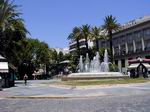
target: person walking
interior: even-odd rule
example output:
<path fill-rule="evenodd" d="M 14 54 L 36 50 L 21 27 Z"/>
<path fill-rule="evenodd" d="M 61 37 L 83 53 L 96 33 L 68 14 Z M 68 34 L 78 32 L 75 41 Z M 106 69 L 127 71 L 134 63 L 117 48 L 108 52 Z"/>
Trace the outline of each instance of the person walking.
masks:
<path fill-rule="evenodd" d="M 28 77 L 26 73 L 24 76 L 24 80 L 25 86 L 27 83 L 27 81 Z"/>
<path fill-rule="evenodd" d="M 2 91 L 2 77 L 0 75 L 0 91 Z"/>

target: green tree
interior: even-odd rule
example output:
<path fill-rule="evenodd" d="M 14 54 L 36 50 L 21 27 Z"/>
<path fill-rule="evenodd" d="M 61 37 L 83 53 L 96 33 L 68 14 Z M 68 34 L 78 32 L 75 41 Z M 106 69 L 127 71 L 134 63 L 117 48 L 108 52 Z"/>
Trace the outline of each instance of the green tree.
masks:
<path fill-rule="evenodd" d="M 111 15 L 108 16 L 106 16 L 104 20 L 104 23 L 103 28 L 107 31 L 109 39 L 110 46 L 111 56 L 111 61 L 113 64 L 113 57 L 112 44 L 113 46 L 112 39 L 112 35 L 113 31 L 115 31 L 119 29 L 120 25 L 120 23 L 119 25 L 116 19 L 116 17 L 114 17 Z"/>
<path fill-rule="evenodd" d="M 63 58 L 64 56 L 64 60 L 70 60 L 72 56 L 70 53 L 66 53 L 68 54 L 64 54 Z"/>
<path fill-rule="evenodd" d="M 81 29 L 82 37 L 85 39 L 86 51 L 88 54 L 89 52 L 88 39 L 89 39 L 90 33 L 90 25 L 86 24 L 87 25 L 82 25 Z"/>
<path fill-rule="evenodd" d="M 18 41 L 16 45 L 17 45 L 14 50 L 16 50 L 13 52 L 17 53 L 13 56 L 15 62 L 13 62 L 17 64 L 15 65 L 19 67 L 23 65 L 23 63 L 27 63 L 32 67 L 31 65 L 34 65 L 35 68 L 38 69 L 42 67 L 45 67 L 49 65 L 50 60 L 51 56 L 50 58 L 49 48 L 48 46 L 45 42 L 41 42 L 37 39 L 36 39 L 27 38 L 23 39 L 19 41 Z M 27 72 L 22 69 L 20 69 L 20 75 L 23 74 L 22 71 Z M 32 72 L 31 72 L 27 70 L 29 73 L 31 77 Z"/>
<path fill-rule="evenodd" d="M 96 27 L 96 26 L 92 28 L 90 39 L 95 41 L 96 43 L 96 51 L 99 51 L 99 45 L 98 41 L 100 38 L 103 39 L 104 39 L 104 37 L 106 36 L 102 35 L 102 29 L 100 27 Z"/>
<path fill-rule="evenodd" d="M 52 60 L 56 61 L 54 62 L 57 63 L 58 63 L 58 54 L 56 50 L 54 50 L 52 56 Z"/>
<path fill-rule="evenodd" d="M 105 60 L 104 59 L 105 48 L 99 48 L 99 50 L 100 58 L 101 62 Z M 108 55 L 109 60 L 111 58 L 110 53 L 111 55 L 110 50 L 109 48 L 107 49 Z"/>
<path fill-rule="evenodd" d="M 72 32 L 68 37 L 69 40 L 76 41 L 77 45 L 77 50 L 78 56 L 80 56 L 80 52 L 81 54 L 80 49 L 80 45 L 79 41 L 81 38 L 81 29 L 78 27 L 74 27 L 72 31 Z"/>
<path fill-rule="evenodd" d="M 64 61 L 64 57 L 63 52 L 60 51 L 58 54 L 58 59 L 59 63 L 62 61 Z"/>

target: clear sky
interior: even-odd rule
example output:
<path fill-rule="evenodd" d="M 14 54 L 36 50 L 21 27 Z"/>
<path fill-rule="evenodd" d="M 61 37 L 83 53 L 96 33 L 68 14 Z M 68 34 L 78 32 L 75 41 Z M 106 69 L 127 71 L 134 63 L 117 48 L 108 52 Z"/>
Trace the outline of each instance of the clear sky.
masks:
<path fill-rule="evenodd" d="M 84 24 L 89 24 L 93 26 L 101 26 L 103 23 L 104 17 L 111 14 L 116 17 L 119 23 L 125 23 L 129 21 L 146 15 L 150 15 L 150 1 L 148 0 L 15 0 L 15 3 L 22 6 L 22 7 L 19 8 L 23 14 L 22 16 L 25 21 L 26 26 L 29 31 L 30 31 L 31 35 L 31 37 L 41 39 L 39 40 L 44 41 L 49 44 L 49 47 L 59 47 L 61 48 L 68 47 L 68 42 L 67 38 L 73 27 L 78 26 L 80 26 Z"/>

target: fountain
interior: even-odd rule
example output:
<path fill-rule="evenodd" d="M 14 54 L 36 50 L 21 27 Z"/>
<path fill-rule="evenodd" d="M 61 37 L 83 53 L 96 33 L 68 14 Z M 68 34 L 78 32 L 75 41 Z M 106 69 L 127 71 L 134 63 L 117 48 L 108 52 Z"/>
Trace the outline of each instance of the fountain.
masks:
<path fill-rule="evenodd" d="M 110 62 L 108 60 L 108 53 L 106 48 L 104 54 L 104 59 L 102 63 L 100 63 L 100 56 L 98 52 L 95 54 L 97 55 L 93 58 L 94 59 L 90 61 L 90 60 L 87 52 L 85 60 L 83 63 L 83 58 L 81 55 L 80 58 L 78 67 L 78 73 L 73 73 L 68 75 L 67 77 L 61 79 L 64 80 L 79 80 L 94 79 L 105 79 L 112 78 L 110 79 L 119 78 L 123 78 L 128 77 L 119 72 L 109 72 L 109 64 Z"/>
<path fill-rule="evenodd" d="M 91 72 L 89 73 L 105 72 L 108 72 L 109 70 L 108 54 L 107 50 L 106 49 L 104 55 L 104 60 L 100 65 L 100 57 L 98 52 L 96 52 L 96 55 L 93 59 L 92 61 L 91 59 L 91 63 L 87 52 L 86 57 L 84 64 L 83 62 L 83 58 L 84 57 L 80 56 L 79 65 L 78 64 L 79 68 L 79 71 L 78 69 L 79 73 L 83 73 L 83 72 L 87 73 Z"/>

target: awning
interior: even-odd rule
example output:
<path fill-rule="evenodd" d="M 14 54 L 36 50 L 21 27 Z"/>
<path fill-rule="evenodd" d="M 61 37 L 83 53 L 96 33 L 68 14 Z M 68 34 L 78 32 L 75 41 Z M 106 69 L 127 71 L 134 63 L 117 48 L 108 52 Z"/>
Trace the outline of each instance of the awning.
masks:
<path fill-rule="evenodd" d="M 0 73 L 8 73 L 9 71 L 7 70 L 9 70 L 8 66 L 8 62 L 0 62 Z"/>
<path fill-rule="evenodd" d="M 127 68 L 129 69 L 133 69 L 137 68 L 140 64 L 138 63 L 134 63 L 136 64 L 132 64 Z M 142 65 L 149 69 L 150 69 L 150 64 L 146 63 L 142 63 Z"/>
<path fill-rule="evenodd" d="M 150 68 L 150 64 L 146 63 L 142 63 L 145 67 L 149 69 Z"/>
<path fill-rule="evenodd" d="M 132 64 L 127 68 L 130 69 L 134 69 L 138 67 L 139 65 L 139 63 L 135 63 L 137 64 Z"/>
<path fill-rule="evenodd" d="M 5 58 L 0 55 L 0 59 L 5 59 Z"/>
<path fill-rule="evenodd" d="M 44 74 L 44 70 L 43 69 L 39 69 L 38 72 L 37 72 L 34 74 L 32 75 L 43 75 Z"/>

